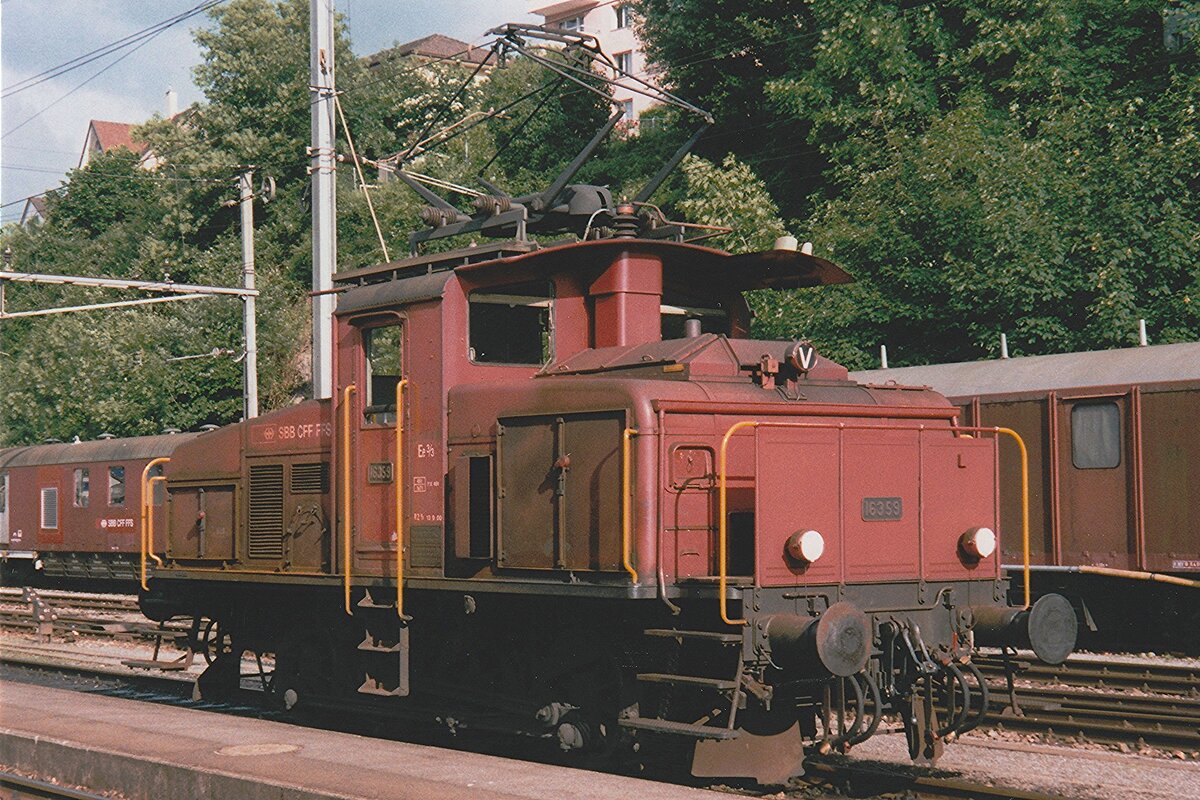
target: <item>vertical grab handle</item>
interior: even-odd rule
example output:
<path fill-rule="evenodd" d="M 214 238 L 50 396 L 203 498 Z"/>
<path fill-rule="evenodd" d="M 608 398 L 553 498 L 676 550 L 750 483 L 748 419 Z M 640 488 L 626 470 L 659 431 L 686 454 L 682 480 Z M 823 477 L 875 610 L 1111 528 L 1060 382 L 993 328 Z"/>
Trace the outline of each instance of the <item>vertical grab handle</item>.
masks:
<path fill-rule="evenodd" d="M 351 604 L 351 563 L 352 557 L 351 534 L 351 453 L 350 449 L 351 411 L 351 399 L 356 391 L 355 384 L 349 384 L 343 389 L 342 404 L 342 489 L 343 555 L 344 609 L 346 614 L 352 615 Z"/>
<path fill-rule="evenodd" d="M 395 497 L 396 533 L 397 537 L 396 548 L 396 603 L 397 615 L 402 619 L 407 619 L 403 611 L 404 548 L 405 542 L 403 497 L 404 493 L 403 477 L 404 451 L 403 431 L 404 409 L 403 403 L 404 390 L 408 382 L 405 378 L 397 382 L 395 393 L 396 418 L 395 433 L 396 464 L 394 477 Z"/>
<path fill-rule="evenodd" d="M 1029 521 L 1029 479 L 1028 456 L 1027 448 L 1022 438 L 1016 431 L 1009 428 L 998 427 L 991 430 L 1013 437 L 1019 447 L 1021 459 L 1022 507 L 1022 540 L 1023 560 L 1024 608 L 1029 608 L 1031 604 L 1030 528 Z"/>
<path fill-rule="evenodd" d="M 624 568 L 631 577 L 632 583 L 637 584 L 639 580 L 638 574 L 631 562 L 631 503 L 631 439 L 639 432 L 635 429 L 626 427 L 623 432 L 622 447 L 622 560 Z"/>
<path fill-rule="evenodd" d="M 152 525 L 152 500 L 149 473 L 155 466 L 169 462 L 170 457 L 158 457 L 149 461 L 144 468 L 141 477 L 141 517 L 140 540 L 140 584 L 142 589 L 148 591 L 147 568 L 147 558 L 151 545 L 151 539 L 152 533 L 149 526 Z M 157 556 L 152 556 L 161 567 L 162 561 Z"/>
<path fill-rule="evenodd" d="M 154 488 L 156 484 L 168 480 L 163 476 L 156 476 L 149 479 L 148 483 L 150 496 L 146 503 L 147 511 L 147 525 L 146 529 L 147 549 L 149 557 L 154 560 L 159 567 L 163 566 L 164 562 L 155 552 L 154 535 L 154 521 L 153 498 Z"/>
<path fill-rule="evenodd" d="M 734 433 L 745 427 L 757 428 L 760 423 L 756 421 L 742 421 L 733 424 L 727 431 L 722 439 L 719 457 L 718 486 L 719 500 L 719 518 L 718 522 L 719 538 L 719 608 L 722 621 L 731 625 L 748 625 L 747 619 L 732 619 L 728 616 L 727 601 L 727 585 L 728 581 L 727 568 L 728 531 L 727 524 L 727 453 L 730 440 Z"/>

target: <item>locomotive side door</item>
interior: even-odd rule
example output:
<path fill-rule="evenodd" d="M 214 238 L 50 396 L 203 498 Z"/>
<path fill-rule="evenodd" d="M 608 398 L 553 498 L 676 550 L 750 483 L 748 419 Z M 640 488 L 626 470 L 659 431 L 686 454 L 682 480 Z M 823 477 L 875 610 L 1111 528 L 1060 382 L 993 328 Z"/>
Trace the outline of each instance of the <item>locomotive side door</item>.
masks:
<path fill-rule="evenodd" d="M 1089 563 L 1121 568 L 1132 567 L 1133 545 L 1130 534 L 1130 489 L 1131 459 L 1127 424 L 1129 405 L 1127 395 L 1103 397 L 1064 398 L 1058 407 L 1060 497 L 1066 501 L 1060 503 L 1063 563 Z"/>
<path fill-rule="evenodd" d="M 397 470 L 397 460 L 405 456 L 396 452 L 397 426 L 397 390 L 404 373 L 403 321 L 396 314 L 382 314 L 354 320 L 360 338 L 359 357 L 352 369 L 356 391 L 351 399 L 351 514 L 352 536 L 354 544 L 353 570 L 356 574 L 394 576 L 397 535 L 395 483 L 408 470 Z"/>

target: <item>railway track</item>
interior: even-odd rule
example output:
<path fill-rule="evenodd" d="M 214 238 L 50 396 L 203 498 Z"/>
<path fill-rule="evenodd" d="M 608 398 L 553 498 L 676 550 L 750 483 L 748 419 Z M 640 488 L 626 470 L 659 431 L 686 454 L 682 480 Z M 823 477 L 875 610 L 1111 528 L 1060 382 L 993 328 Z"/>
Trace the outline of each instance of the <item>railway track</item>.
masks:
<path fill-rule="evenodd" d="M 980 659 L 979 666 L 988 678 L 994 707 L 985 724 L 1001 729 L 1111 744 L 1125 744 L 1137 748 L 1148 746 L 1194 754 L 1200 751 L 1200 668 L 1183 665 L 1071 659 L 1059 667 L 1020 661 L 1015 690 L 1019 712 L 1004 704 L 1009 690 L 1003 682 L 1002 662 L 998 659 Z"/>
<path fill-rule="evenodd" d="M 77 789 L 5 771 L 0 771 L 0 790 L 5 798 L 13 800 L 32 800 L 36 798 L 43 800 L 112 800 L 112 796 L 96 794 L 85 790 Z"/>

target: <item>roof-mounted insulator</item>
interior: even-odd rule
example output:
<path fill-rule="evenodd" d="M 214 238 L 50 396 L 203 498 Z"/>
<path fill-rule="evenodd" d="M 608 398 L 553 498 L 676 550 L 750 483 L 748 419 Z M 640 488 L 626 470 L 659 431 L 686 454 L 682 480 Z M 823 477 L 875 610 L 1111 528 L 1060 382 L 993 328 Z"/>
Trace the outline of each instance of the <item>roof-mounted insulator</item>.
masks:
<path fill-rule="evenodd" d="M 97 438 L 99 440 L 109 440 L 117 438 L 115 435 L 108 432 L 105 432 L 98 435 Z"/>
<path fill-rule="evenodd" d="M 616 207 L 612 223 L 613 237 L 618 238 L 636 238 L 639 232 L 640 225 L 635 206 L 627 202 L 621 202 Z"/>
<path fill-rule="evenodd" d="M 512 206 L 512 198 L 488 195 L 480 195 L 473 198 L 472 203 L 473 207 L 479 212 L 488 214 L 493 216 L 510 210 Z"/>
<path fill-rule="evenodd" d="M 440 208 L 432 206 L 424 206 L 419 213 L 420 219 L 430 227 L 435 228 L 450 224 L 467 219 L 467 216 L 461 214 L 452 208 Z"/>

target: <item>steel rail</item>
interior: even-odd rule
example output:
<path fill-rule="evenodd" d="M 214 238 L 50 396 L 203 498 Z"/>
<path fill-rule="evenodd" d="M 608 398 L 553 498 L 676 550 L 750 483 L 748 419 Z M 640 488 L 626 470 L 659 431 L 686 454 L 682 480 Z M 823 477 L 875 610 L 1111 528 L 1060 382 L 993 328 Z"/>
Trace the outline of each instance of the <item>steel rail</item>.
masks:
<path fill-rule="evenodd" d="M 0 775 L 0 786 L 10 791 L 10 797 L 27 797 L 45 798 L 52 800 L 104 800 L 111 795 L 103 795 L 80 789 L 73 788 L 16 774 L 4 770 Z"/>

